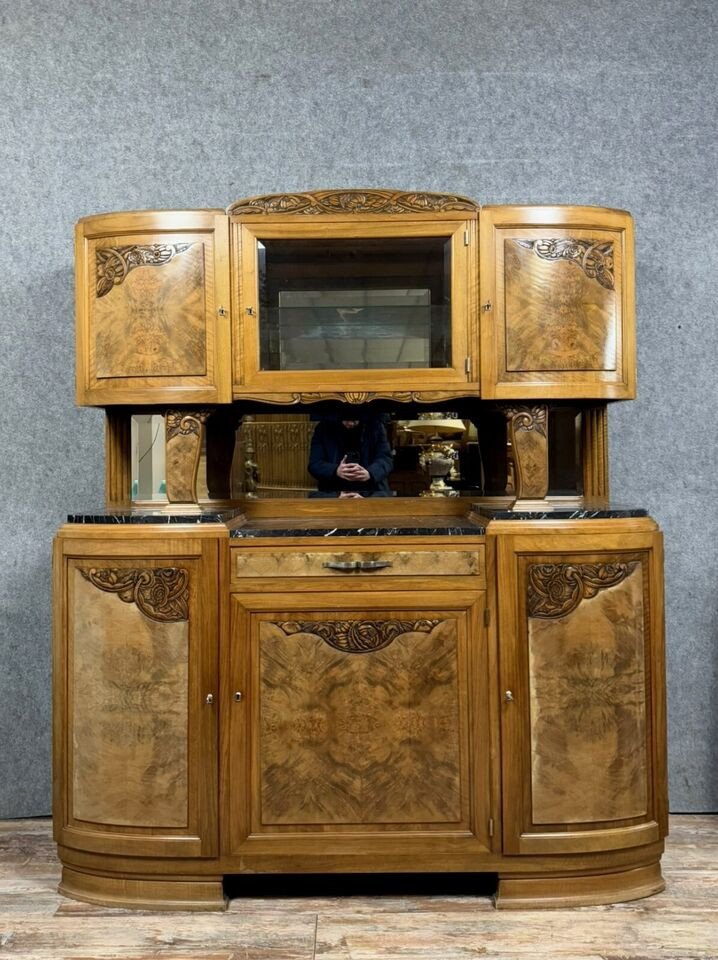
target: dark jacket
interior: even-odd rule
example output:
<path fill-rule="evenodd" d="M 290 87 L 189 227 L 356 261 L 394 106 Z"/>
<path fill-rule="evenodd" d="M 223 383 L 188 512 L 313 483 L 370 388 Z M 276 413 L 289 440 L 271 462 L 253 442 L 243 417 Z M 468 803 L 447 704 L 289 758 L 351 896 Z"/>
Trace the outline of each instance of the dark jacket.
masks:
<path fill-rule="evenodd" d="M 355 491 L 365 496 L 392 496 L 387 479 L 393 467 L 392 455 L 383 423 L 376 419 L 360 421 L 358 440 L 345 428 L 340 420 L 326 419 L 318 423 L 311 442 L 308 471 L 317 480 L 318 492 L 309 496 L 322 497 L 337 497 L 341 491 Z M 370 479 L 364 482 L 351 482 L 336 476 L 336 469 L 346 453 L 358 447 L 359 463 L 369 471 Z"/>

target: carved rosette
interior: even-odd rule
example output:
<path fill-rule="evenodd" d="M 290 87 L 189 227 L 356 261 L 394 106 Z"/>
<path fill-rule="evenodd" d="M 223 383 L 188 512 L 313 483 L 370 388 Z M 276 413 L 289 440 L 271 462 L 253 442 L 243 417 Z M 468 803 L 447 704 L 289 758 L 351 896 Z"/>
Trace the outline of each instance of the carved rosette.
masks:
<path fill-rule="evenodd" d="M 178 243 L 172 244 L 156 243 L 147 245 L 130 245 L 118 247 L 105 247 L 96 249 L 96 295 L 98 299 L 109 293 L 114 286 L 121 284 L 132 270 L 141 266 L 161 266 L 192 247 L 193 243 Z"/>
<path fill-rule="evenodd" d="M 528 567 L 528 584 L 527 589 L 528 615 L 533 618 L 552 619 L 566 616 L 578 607 L 582 600 L 596 596 L 600 591 L 619 584 L 631 574 L 637 565 L 638 560 L 626 563 L 548 564 L 533 564 Z"/>
<path fill-rule="evenodd" d="M 227 208 L 227 214 L 237 216 L 259 214 L 291 214 L 312 216 L 326 214 L 366 214 L 440 213 L 450 211 L 476 211 L 480 207 L 475 201 L 461 196 L 433 193 L 404 192 L 387 190 L 366 190 L 348 189 L 344 190 L 331 190 L 293 194 L 270 194 L 239 200 Z"/>
<path fill-rule="evenodd" d="M 319 637 L 330 646 L 342 652 L 355 654 L 374 652 L 386 647 L 399 636 L 412 632 L 430 633 L 440 622 L 439 620 L 383 620 L 379 621 L 359 620 L 338 620 L 336 621 L 313 621 L 305 622 L 289 621 L 277 622 L 276 625 L 288 636 L 300 633 L 308 633 Z"/>
<path fill-rule="evenodd" d="M 541 259 L 555 261 L 563 260 L 573 263 L 582 269 L 586 275 L 607 289 L 614 290 L 613 255 L 613 241 L 594 241 L 586 239 L 565 238 L 559 239 L 517 240 L 520 245 L 533 251 Z"/>
<path fill-rule="evenodd" d="M 115 594 L 125 603 L 134 603 L 146 617 L 152 620 L 163 622 L 185 621 L 189 619 L 189 572 L 183 568 L 167 567 L 169 568 L 78 568 L 83 578 L 102 591 Z"/>

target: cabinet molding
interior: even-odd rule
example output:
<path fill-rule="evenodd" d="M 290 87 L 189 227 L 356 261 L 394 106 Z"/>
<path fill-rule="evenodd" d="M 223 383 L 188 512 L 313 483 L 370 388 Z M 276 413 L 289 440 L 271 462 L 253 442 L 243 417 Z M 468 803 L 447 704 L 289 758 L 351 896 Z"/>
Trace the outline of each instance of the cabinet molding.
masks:
<path fill-rule="evenodd" d="M 371 190 L 346 189 L 318 191 L 292 194 L 268 194 L 237 200 L 227 208 L 228 215 L 237 216 L 264 214 L 285 214 L 309 216 L 347 214 L 405 214 L 409 213 L 430 214 L 458 211 L 474 211 L 479 209 L 479 204 L 468 198 L 455 195 L 421 192 L 405 192 L 390 190 Z"/>

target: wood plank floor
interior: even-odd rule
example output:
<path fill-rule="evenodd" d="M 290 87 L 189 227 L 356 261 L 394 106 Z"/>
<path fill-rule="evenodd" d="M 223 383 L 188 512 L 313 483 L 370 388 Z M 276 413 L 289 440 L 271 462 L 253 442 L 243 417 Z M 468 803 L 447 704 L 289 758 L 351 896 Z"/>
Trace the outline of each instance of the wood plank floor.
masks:
<path fill-rule="evenodd" d="M 402 885 L 387 878 L 372 878 L 368 885 L 348 878 L 307 878 L 295 887 L 285 879 L 265 880 L 252 890 L 244 878 L 227 914 L 151 913 L 96 907 L 67 900 L 55 892 L 60 872 L 50 835 L 50 820 L 0 821 L 0 958 L 31 960 L 110 960 L 331 960 L 620 960 L 718 960 L 718 816 L 673 816 L 664 867 L 668 890 L 662 894 L 629 904 L 572 910 L 495 912 L 488 897 L 474 896 L 469 885 L 451 877 L 435 879 L 431 888 L 417 878 Z"/>

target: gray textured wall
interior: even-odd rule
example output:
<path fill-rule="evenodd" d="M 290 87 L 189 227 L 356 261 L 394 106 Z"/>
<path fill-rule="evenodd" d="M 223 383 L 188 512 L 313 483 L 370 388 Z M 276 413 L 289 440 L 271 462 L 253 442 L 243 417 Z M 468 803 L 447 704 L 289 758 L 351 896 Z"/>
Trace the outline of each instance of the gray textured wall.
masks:
<path fill-rule="evenodd" d="M 716 34 L 718 7 L 713 0 L 552 0 L 123 0 L 2 0 L 0 7 L 0 195 L 3 205 L 0 277 L 2 533 L 0 537 L 0 818 L 49 812 L 49 553 L 51 536 L 68 508 L 85 508 L 102 501 L 102 414 L 73 408 L 73 221 L 85 214 L 115 209 L 220 206 L 251 193 L 333 186 L 389 186 L 465 193 L 483 202 L 586 203 L 629 208 L 636 216 L 640 399 L 611 409 L 612 485 L 616 500 L 649 507 L 666 532 L 672 809 L 683 811 L 718 810 L 717 573 L 714 506 L 717 323 Z"/>

